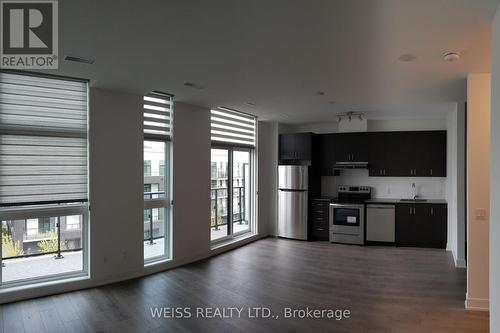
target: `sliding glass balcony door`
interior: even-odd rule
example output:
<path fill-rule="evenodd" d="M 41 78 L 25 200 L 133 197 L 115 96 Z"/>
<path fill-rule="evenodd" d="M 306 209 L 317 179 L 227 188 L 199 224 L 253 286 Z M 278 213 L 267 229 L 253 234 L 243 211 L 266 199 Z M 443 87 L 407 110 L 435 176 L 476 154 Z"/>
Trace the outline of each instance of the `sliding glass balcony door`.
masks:
<path fill-rule="evenodd" d="M 211 238 L 212 241 L 220 241 L 251 231 L 251 227 L 252 187 L 251 151 L 237 148 L 213 148 L 211 151 L 211 218 L 210 222 Z"/>

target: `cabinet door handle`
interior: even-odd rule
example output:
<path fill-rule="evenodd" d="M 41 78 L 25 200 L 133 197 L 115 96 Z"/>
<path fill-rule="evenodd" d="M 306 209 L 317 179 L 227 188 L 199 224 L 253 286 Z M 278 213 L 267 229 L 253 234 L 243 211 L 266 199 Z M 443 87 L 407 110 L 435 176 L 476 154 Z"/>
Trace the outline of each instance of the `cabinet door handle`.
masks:
<path fill-rule="evenodd" d="M 411 169 L 411 175 L 413 175 L 413 169 Z"/>
<path fill-rule="evenodd" d="M 412 207 L 410 207 L 409 210 L 409 214 L 412 215 Z"/>
<path fill-rule="evenodd" d="M 386 169 L 384 169 L 383 172 L 384 175 L 386 175 Z"/>
<path fill-rule="evenodd" d="M 430 211 L 431 213 L 431 215 L 434 215 L 434 211 L 432 206 Z"/>
<path fill-rule="evenodd" d="M 383 170 L 381 168 L 380 172 L 380 175 L 383 175 Z"/>
<path fill-rule="evenodd" d="M 316 228 L 316 230 L 320 231 L 324 231 L 324 228 Z"/>
<path fill-rule="evenodd" d="M 432 177 L 433 173 L 433 169 L 430 169 L 430 174 Z"/>

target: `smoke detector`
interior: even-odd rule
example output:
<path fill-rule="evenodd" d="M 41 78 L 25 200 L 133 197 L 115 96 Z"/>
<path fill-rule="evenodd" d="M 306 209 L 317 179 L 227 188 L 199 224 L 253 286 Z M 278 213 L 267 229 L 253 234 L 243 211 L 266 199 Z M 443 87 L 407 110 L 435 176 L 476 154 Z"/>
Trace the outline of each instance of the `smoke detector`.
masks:
<path fill-rule="evenodd" d="M 445 61 L 452 62 L 458 61 L 460 58 L 460 54 L 461 53 L 448 51 L 443 53 L 443 58 Z"/>

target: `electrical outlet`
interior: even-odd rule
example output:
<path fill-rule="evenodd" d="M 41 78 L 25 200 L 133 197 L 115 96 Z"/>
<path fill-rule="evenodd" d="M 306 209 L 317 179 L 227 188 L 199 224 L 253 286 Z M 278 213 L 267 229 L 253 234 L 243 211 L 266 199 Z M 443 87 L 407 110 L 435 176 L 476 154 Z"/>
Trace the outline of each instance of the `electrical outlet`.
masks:
<path fill-rule="evenodd" d="M 476 220 L 485 220 L 486 218 L 486 209 L 482 208 L 478 208 L 474 210 L 476 211 L 475 212 Z"/>

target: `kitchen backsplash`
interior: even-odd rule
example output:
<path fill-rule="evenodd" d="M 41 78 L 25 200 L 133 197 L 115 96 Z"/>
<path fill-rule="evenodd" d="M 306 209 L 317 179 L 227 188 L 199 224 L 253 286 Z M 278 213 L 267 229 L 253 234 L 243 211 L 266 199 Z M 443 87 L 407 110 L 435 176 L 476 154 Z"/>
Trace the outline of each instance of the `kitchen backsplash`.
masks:
<path fill-rule="evenodd" d="M 415 183 L 417 190 L 417 194 L 421 197 L 429 199 L 445 199 L 446 193 L 446 178 L 426 177 L 369 177 L 367 169 L 355 169 L 351 170 L 342 170 L 340 176 L 332 177 L 322 177 L 322 196 L 337 196 L 337 189 L 338 185 L 364 185 L 372 187 L 372 198 L 409 198 L 413 197 L 412 183 Z"/>

